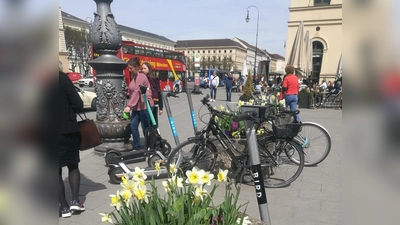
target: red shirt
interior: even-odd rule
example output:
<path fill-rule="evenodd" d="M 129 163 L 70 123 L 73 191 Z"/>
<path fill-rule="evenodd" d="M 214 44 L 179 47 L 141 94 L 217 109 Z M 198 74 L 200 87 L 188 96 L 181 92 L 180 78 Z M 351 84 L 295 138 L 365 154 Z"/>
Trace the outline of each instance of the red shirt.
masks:
<path fill-rule="evenodd" d="M 289 89 L 283 94 L 288 95 L 296 95 L 298 94 L 299 86 L 298 77 L 293 74 L 288 74 L 284 79 L 282 87 L 286 87 Z"/>

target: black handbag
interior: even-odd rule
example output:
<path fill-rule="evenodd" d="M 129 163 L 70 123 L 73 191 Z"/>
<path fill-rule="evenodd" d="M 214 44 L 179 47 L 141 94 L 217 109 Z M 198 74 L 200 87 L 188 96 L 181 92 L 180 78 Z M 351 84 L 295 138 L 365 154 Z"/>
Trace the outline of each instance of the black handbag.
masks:
<path fill-rule="evenodd" d="M 100 134 L 96 125 L 92 119 L 88 119 L 83 111 L 84 119 L 78 112 L 78 114 L 82 121 L 78 121 L 79 130 L 80 134 L 80 149 L 81 151 L 89 149 L 97 146 L 101 144 L 102 144 L 102 140 Z"/>

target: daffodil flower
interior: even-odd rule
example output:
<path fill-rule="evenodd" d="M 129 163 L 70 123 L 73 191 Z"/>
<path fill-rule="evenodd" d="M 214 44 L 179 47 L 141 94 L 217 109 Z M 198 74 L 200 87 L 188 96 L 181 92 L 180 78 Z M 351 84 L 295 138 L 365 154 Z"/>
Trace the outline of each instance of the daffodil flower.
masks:
<path fill-rule="evenodd" d="M 175 164 L 173 163 L 170 164 L 169 172 L 174 175 L 175 174 L 177 173 L 177 169 Z"/>
<path fill-rule="evenodd" d="M 140 186 L 137 188 L 135 188 L 134 193 L 135 197 L 141 202 L 145 201 L 147 203 L 149 202 L 148 199 L 147 193 L 146 186 L 142 187 L 144 186 Z"/>
<path fill-rule="evenodd" d="M 264 100 L 266 99 L 265 95 L 262 95 L 261 99 Z"/>
<path fill-rule="evenodd" d="M 197 169 L 199 168 L 195 167 L 190 171 L 191 170 L 186 171 L 186 174 L 187 178 L 186 183 L 197 184 L 202 184 L 202 180 L 200 179 L 203 175 L 204 174 L 204 170 L 199 170 Z"/>
<path fill-rule="evenodd" d="M 133 172 L 132 173 L 133 180 L 138 181 L 142 180 L 146 180 L 147 179 L 147 175 L 144 173 L 144 169 L 140 169 L 139 167 L 135 167 L 135 171 Z"/>
<path fill-rule="evenodd" d="M 275 101 L 275 96 L 273 94 L 271 97 L 272 102 L 273 101 Z"/>
<path fill-rule="evenodd" d="M 207 195 L 208 193 L 206 189 L 204 189 L 200 186 L 201 187 L 196 187 L 195 190 L 194 194 L 195 196 L 195 201 L 198 202 L 199 200 L 203 201 L 203 195 Z"/>
<path fill-rule="evenodd" d="M 218 181 L 220 182 L 224 181 L 225 183 L 227 180 L 227 176 L 228 170 L 223 170 L 219 169 L 219 172 L 217 176 Z"/>
<path fill-rule="evenodd" d="M 138 186 L 137 185 L 134 181 L 128 179 L 124 176 L 123 178 L 122 176 L 122 182 L 119 184 L 124 188 L 121 190 L 126 190 L 133 191 L 134 187 Z"/>
<path fill-rule="evenodd" d="M 155 164 L 155 169 L 157 172 L 157 176 L 159 176 L 160 172 L 160 164 L 161 163 L 157 162 Z"/>
<path fill-rule="evenodd" d="M 162 184 L 165 190 L 165 192 L 170 192 L 171 190 L 169 186 L 169 185 L 168 181 L 162 181 Z"/>
<path fill-rule="evenodd" d="M 211 181 L 214 177 L 214 175 L 212 174 L 209 173 L 211 172 L 204 172 L 203 176 L 201 178 L 203 184 L 211 185 Z"/>
<path fill-rule="evenodd" d="M 262 101 L 261 106 L 265 106 L 265 102 L 263 102 Z"/>
<path fill-rule="evenodd" d="M 239 107 L 243 105 L 243 102 L 241 101 L 239 101 L 238 104 Z"/>
<path fill-rule="evenodd" d="M 130 201 L 132 196 L 132 192 L 129 190 L 124 190 L 120 193 L 123 199 L 126 204 L 129 204 Z"/>
<path fill-rule="evenodd" d="M 102 222 L 109 223 L 113 224 L 113 222 L 111 218 L 110 214 L 98 213 L 102 216 L 101 218 Z"/>
<path fill-rule="evenodd" d="M 240 221 L 241 223 L 241 218 L 238 218 L 236 222 L 237 224 L 242 225 L 248 225 L 252 223 L 249 219 L 247 215 L 246 217 L 243 218 L 243 222 L 241 224 Z"/>
<path fill-rule="evenodd" d="M 121 207 L 121 203 L 120 198 L 119 190 L 117 190 L 117 194 L 115 195 L 109 195 L 111 198 L 111 202 L 110 206 L 117 207 L 115 208 L 119 211 Z"/>
<path fill-rule="evenodd" d="M 250 99 L 249 102 L 250 105 L 253 105 L 254 101 L 253 99 Z"/>
<path fill-rule="evenodd" d="M 182 181 L 183 183 L 183 178 L 179 177 L 178 177 L 175 175 L 174 175 L 169 179 L 168 180 L 169 182 L 173 184 L 177 187 L 182 188 L 183 186 Z"/>
<path fill-rule="evenodd" d="M 226 108 L 225 107 L 224 108 L 221 104 L 220 107 L 220 111 L 222 111 Z"/>

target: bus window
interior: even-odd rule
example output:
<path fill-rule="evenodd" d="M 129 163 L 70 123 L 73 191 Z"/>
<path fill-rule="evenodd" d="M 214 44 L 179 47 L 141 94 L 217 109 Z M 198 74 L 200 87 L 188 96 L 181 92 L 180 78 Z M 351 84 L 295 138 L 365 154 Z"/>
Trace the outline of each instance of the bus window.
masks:
<path fill-rule="evenodd" d="M 164 51 L 164 57 L 167 59 L 172 59 L 172 56 L 170 52 L 166 51 Z"/>
<path fill-rule="evenodd" d="M 135 54 L 140 55 L 145 55 L 145 48 L 141 46 L 135 46 L 134 49 Z"/>
<path fill-rule="evenodd" d="M 154 56 L 154 48 L 152 48 L 146 47 L 146 55 L 149 56 Z"/>
<path fill-rule="evenodd" d="M 124 54 L 134 54 L 134 50 L 133 46 L 123 45 L 123 50 Z"/>
<path fill-rule="evenodd" d="M 173 71 L 168 71 L 168 78 L 170 81 L 174 81 L 174 76 L 172 72 Z"/>
<path fill-rule="evenodd" d="M 166 81 L 168 78 L 168 71 L 156 71 L 158 72 L 158 76 L 161 82 L 162 81 Z"/>
<path fill-rule="evenodd" d="M 163 58 L 164 56 L 163 51 L 160 49 L 155 49 L 155 57 Z"/>

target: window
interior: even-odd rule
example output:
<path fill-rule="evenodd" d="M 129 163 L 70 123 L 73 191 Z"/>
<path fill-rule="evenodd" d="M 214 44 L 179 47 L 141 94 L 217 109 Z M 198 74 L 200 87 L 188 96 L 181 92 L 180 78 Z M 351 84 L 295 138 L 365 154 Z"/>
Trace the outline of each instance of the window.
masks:
<path fill-rule="evenodd" d="M 230 53 L 232 53 L 232 50 L 230 50 Z"/>
<path fill-rule="evenodd" d="M 134 48 L 135 54 L 140 55 L 145 55 L 145 48 L 141 46 L 135 46 Z"/>
<path fill-rule="evenodd" d="M 226 53 L 226 50 L 224 50 L 224 53 Z"/>
<path fill-rule="evenodd" d="M 196 51 L 191 52 L 194 54 L 195 52 Z"/>
<path fill-rule="evenodd" d="M 205 50 L 203 50 L 203 53 L 205 53 Z"/>
<path fill-rule="evenodd" d="M 331 0 L 314 0 L 314 6 L 321 6 L 330 5 Z"/>
<path fill-rule="evenodd" d="M 208 50 L 208 53 L 210 53 L 210 50 Z"/>
<path fill-rule="evenodd" d="M 199 53 L 200 53 L 199 49 L 198 52 Z"/>
<path fill-rule="evenodd" d="M 214 53 L 217 51 L 213 50 L 213 54 Z"/>
<path fill-rule="evenodd" d="M 221 53 L 221 50 L 219 50 L 219 53 Z"/>
<path fill-rule="evenodd" d="M 123 50 L 124 54 L 134 54 L 134 50 L 133 46 L 131 46 L 123 45 Z"/>
<path fill-rule="evenodd" d="M 147 47 L 146 50 L 146 55 L 149 56 L 154 56 L 154 48 L 151 48 Z"/>

